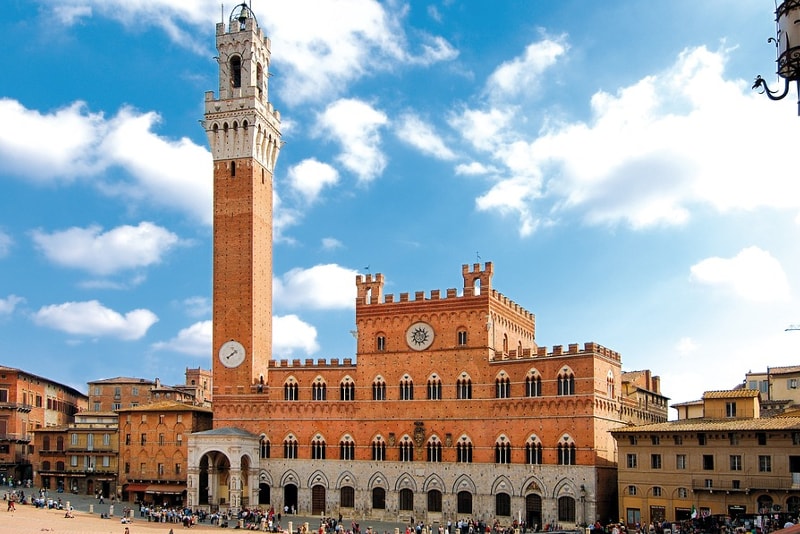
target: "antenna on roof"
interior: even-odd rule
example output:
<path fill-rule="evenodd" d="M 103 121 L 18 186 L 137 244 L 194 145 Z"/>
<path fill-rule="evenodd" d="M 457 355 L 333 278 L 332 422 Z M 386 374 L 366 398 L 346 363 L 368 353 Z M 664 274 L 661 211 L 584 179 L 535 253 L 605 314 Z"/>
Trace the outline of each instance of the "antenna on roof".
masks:
<path fill-rule="evenodd" d="M 221 17 L 220 22 L 224 23 L 224 3 L 221 3 Z"/>

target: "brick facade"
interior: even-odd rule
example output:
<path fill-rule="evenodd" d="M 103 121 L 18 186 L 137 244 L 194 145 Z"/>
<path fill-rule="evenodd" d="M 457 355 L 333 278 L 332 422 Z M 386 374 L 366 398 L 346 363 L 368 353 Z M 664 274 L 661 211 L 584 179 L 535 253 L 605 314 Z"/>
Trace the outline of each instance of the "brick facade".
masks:
<path fill-rule="evenodd" d="M 235 8 L 228 23 L 216 26 L 221 71 L 219 99 L 207 92 L 205 125 L 214 158 L 214 429 L 191 435 L 188 453 L 187 505 L 212 509 L 270 505 L 310 513 L 365 518 L 447 521 L 467 517 L 570 526 L 616 515 L 616 448 L 609 431 L 623 423 L 665 422 L 667 408 L 658 379 L 646 371 L 626 378 L 619 353 L 594 343 L 547 348 L 536 345 L 535 315 L 493 288 L 493 264 L 462 265 L 460 288 L 385 295 L 383 274 L 356 276 L 357 351 L 354 359 L 273 361 L 266 350 L 271 316 L 271 296 L 271 226 L 258 219 L 272 216 L 266 195 L 277 150 L 263 149 L 279 142 L 276 114 L 266 100 L 266 87 L 251 73 L 265 72 L 269 64 L 269 44 L 246 5 Z M 244 123 L 263 126 L 261 141 L 241 130 Z M 250 78 L 234 76 L 238 68 Z M 240 348 L 247 356 L 239 363 Z"/>
<path fill-rule="evenodd" d="M 33 432 L 38 429 L 68 424 L 77 411 L 86 409 L 88 397 L 73 388 L 56 382 L 15 368 L 0 366 L 0 480 L 6 480 L 10 477 L 17 481 L 24 480 L 33 480 L 33 461 L 34 450 L 32 446 Z"/>

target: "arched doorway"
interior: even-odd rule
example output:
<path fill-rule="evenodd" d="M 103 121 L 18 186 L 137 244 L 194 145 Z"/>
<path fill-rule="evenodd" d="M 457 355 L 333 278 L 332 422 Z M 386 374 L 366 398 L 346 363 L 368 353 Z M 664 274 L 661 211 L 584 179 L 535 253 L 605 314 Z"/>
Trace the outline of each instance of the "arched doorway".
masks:
<path fill-rule="evenodd" d="M 284 510 L 287 512 L 298 512 L 298 489 L 296 485 L 292 484 L 286 484 L 283 489 L 283 494 Z"/>
<path fill-rule="evenodd" d="M 326 505 L 325 507 L 326 492 L 325 487 L 321 485 L 316 485 L 312 487 L 312 515 L 318 515 L 325 514 L 326 510 L 325 511 Z"/>
<path fill-rule="evenodd" d="M 270 504 L 270 487 L 267 483 L 262 482 L 259 484 L 258 503 L 260 505 Z"/>
<path fill-rule="evenodd" d="M 758 497 L 757 502 L 757 512 L 760 514 L 769 514 L 772 510 L 773 504 L 773 500 L 771 496 L 762 494 Z"/>
<path fill-rule="evenodd" d="M 457 514 L 472 514 L 472 494 L 467 491 L 460 491 L 457 495 Z"/>
<path fill-rule="evenodd" d="M 527 526 L 535 531 L 541 529 L 542 525 L 542 497 L 536 494 L 530 494 L 526 496 L 526 522 Z"/>
<path fill-rule="evenodd" d="M 231 466 L 227 456 L 217 451 L 213 451 L 204 455 L 200 460 L 198 495 L 198 503 L 201 505 L 230 505 L 230 470 Z"/>

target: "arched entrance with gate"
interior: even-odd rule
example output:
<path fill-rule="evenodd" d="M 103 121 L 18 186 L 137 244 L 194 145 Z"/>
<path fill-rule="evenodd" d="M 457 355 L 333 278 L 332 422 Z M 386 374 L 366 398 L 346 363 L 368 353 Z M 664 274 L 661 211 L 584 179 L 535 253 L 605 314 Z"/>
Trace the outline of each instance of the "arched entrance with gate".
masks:
<path fill-rule="evenodd" d="M 326 488 L 321 485 L 316 485 L 312 487 L 312 515 L 320 515 L 326 513 L 326 508 L 325 504 L 326 500 Z"/>
<path fill-rule="evenodd" d="M 526 507 L 526 524 L 528 528 L 535 530 L 541 529 L 542 525 L 542 498 L 537 494 L 528 494 L 525 499 Z"/>

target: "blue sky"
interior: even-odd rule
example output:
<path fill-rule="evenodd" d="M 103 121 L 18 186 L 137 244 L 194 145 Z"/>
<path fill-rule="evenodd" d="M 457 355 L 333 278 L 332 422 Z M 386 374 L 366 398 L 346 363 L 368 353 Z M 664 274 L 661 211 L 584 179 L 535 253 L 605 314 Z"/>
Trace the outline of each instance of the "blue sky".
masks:
<path fill-rule="evenodd" d="M 355 274 L 383 272 L 387 294 L 462 287 L 461 264 L 492 260 L 495 268 L 494 287 L 537 315 L 537 344 L 548 347 L 593 341 L 622 353 L 624 370 L 650 369 L 662 378 L 662 392 L 678 403 L 739 384 L 747 371 L 798 363 L 800 333 L 783 330 L 800 319 L 797 290 L 800 279 L 800 181 L 795 163 L 800 125 L 794 95 L 775 103 L 749 89 L 757 73 L 774 84 L 774 4 L 765 0 L 492 1 L 252 0 L 252 8 L 273 45 L 269 97 L 282 115 L 283 146 L 275 175 L 274 358 L 353 358 Z M 129 375 L 180 384 L 185 367 L 211 366 L 211 157 L 201 125 L 204 92 L 217 89 L 214 25 L 236 5 L 208 0 L 7 0 L 0 16 L 0 273 L 0 362 L 86 390 L 86 381 Z"/>

